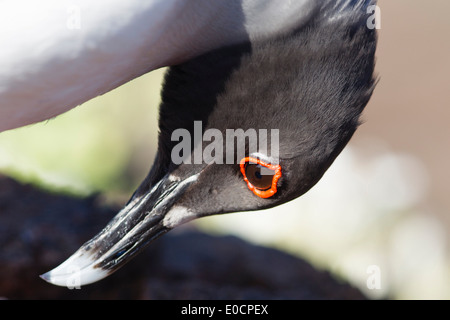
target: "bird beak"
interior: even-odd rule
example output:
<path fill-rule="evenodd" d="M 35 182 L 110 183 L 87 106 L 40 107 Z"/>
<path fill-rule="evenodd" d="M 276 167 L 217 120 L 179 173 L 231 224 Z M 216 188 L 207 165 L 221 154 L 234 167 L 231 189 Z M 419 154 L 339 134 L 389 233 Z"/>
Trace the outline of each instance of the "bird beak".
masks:
<path fill-rule="evenodd" d="M 44 280 L 55 285 L 71 287 L 89 284 L 105 278 L 117 270 L 144 248 L 148 244 L 174 227 L 170 217 L 174 213 L 168 214 L 175 203 L 184 193 L 187 188 L 197 180 L 198 173 L 184 180 L 176 179 L 167 175 L 155 185 L 149 192 L 142 196 L 135 196 L 109 223 L 103 230 L 92 239 L 87 242 L 67 260 L 57 267 L 41 276 Z M 178 219 L 183 223 L 191 219 Z"/>

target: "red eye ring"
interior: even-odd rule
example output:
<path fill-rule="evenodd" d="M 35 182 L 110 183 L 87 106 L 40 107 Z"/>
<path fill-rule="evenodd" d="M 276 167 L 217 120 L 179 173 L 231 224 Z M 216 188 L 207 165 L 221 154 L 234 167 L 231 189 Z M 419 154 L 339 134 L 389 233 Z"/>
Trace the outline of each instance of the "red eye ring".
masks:
<path fill-rule="evenodd" d="M 257 158 L 251 157 L 244 157 L 240 162 L 240 169 L 243 176 L 244 180 L 247 184 L 248 188 L 256 195 L 261 198 L 268 198 L 274 195 L 277 191 L 277 183 L 282 174 L 280 165 L 274 165 L 265 162 Z M 264 190 L 259 189 L 254 186 L 248 179 L 246 175 L 246 166 L 248 163 L 252 163 L 260 165 L 265 167 L 275 172 L 272 179 L 272 183 L 270 189 Z"/>

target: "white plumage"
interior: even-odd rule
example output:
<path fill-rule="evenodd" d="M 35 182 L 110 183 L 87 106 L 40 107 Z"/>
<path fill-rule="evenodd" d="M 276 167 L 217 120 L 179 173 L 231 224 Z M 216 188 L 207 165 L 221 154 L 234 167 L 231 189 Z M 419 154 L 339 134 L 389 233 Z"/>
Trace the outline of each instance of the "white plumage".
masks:
<path fill-rule="evenodd" d="M 24 0 L 5 0 L 0 3 L 0 132 L 51 118 L 97 96 L 105 93 L 139 76 L 157 68 L 181 62 L 212 49 L 244 40 L 267 36 L 290 28 L 308 17 L 315 5 L 313 0 L 233 0 L 221 1 L 199 0 L 104 0 L 100 1 L 82 0 L 77 1 L 55 0 L 30 1 Z"/>

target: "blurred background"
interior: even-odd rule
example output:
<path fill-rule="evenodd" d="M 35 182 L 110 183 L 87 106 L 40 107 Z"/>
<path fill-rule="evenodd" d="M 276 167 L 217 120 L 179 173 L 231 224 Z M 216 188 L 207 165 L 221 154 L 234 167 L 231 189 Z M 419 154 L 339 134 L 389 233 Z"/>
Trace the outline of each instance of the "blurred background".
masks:
<path fill-rule="evenodd" d="M 305 258 L 318 268 L 330 271 L 340 278 L 349 281 L 372 298 L 419 299 L 450 299 L 450 201 L 447 184 L 450 179 L 450 128 L 449 124 L 450 75 L 450 2 L 446 0 L 423 1 L 415 0 L 380 0 L 381 16 L 377 65 L 380 81 L 364 114 L 365 121 L 347 147 L 317 185 L 304 196 L 283 206 L 259 212 L 240 213 L 206 218 L 191 222 L 206 232 L 237 235 L 252 242 L 277 248 Z M 101 193 L 108 202 L 124 204 L 150 169 L 156 151 L 159 93 L 164 70 L 157 70 L 54 119 L 0 134 L 0 172 L 23 182 L 31 183 L 49 190 L 80 196 Z"/>

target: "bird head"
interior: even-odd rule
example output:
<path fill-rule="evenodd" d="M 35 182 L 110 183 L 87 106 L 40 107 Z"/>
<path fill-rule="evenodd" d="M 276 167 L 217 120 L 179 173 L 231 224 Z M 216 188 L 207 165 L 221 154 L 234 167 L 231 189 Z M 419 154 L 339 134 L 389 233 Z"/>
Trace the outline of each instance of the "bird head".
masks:
<path fill-rule="evenodd" d="M 158 152 L 150 172 L 126 205 L 100 233 L 81 247 L 77 252 L 57 268 L 41 276 L 50 283 L 65 286 L 69 277 L 78 276 L 81 285 L 94 282 L 114 272 L 155 238 L 188 221 L 210 215 L 264 209 L 276 206 L 301 196 L 317 183 L 351 138 L 359 124 L 362 111 L 368 102 L 374 88 L 374 58 L 376 46 L 376 33 L 365 25 L 365 17 L 361 6 L 336 19 L 330 19 L 325 7 L 318 11 L 309 24 L 276 37 L 256 40 L 218 49 L 168 69 L 164 81 L 160 110 Z"/>

